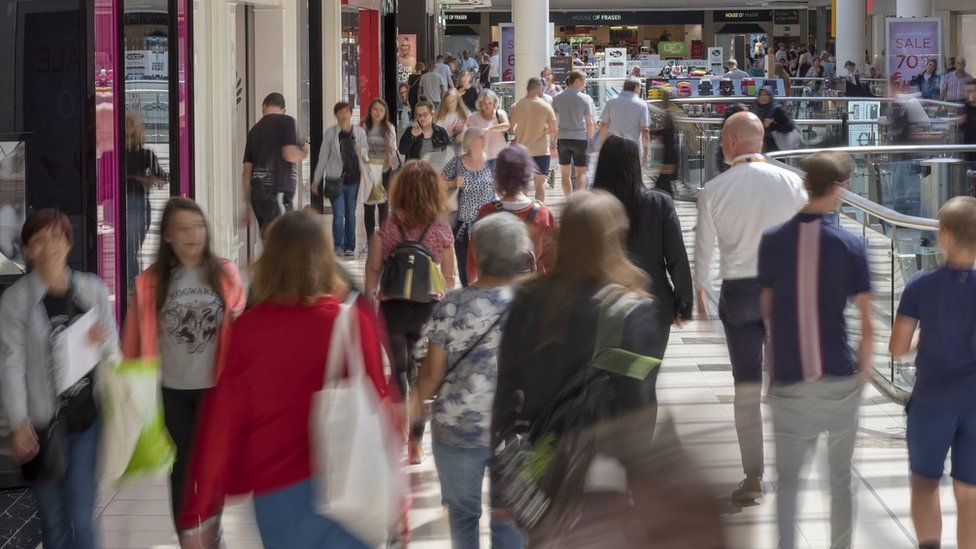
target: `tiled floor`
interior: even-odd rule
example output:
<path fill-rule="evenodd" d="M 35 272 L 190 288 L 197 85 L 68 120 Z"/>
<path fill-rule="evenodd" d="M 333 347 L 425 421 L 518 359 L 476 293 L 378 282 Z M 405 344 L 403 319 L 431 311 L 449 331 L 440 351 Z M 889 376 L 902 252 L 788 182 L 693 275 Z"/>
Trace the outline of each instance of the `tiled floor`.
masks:
<path fill-rule="evenodd" d="M 727 531 L 734 547 L 757 549 L 776 546 L 774 473 L 771 465 L 767 477 L 769 493 L 761 505 L 741 508 L 727 503 L 727 495 L 742 477 L 733 421 L 731 368 L 718 320 L 697 320 L 673 332 L 657 386 L 663 416 L 670 415 L 685 447 L 725 508 Z M 872 387 L 865 389 L 855 467 L 858 491 L 855 548 L 909 548 L 914 542 L 909 512 L 907 458 L 904 441 L 905 426 L 902 409 Z M 100 493 L 98 528 L 104 548 L 171 548 L 176 542 L 169 515 L 168 490 L 165 478 L 148 479 Z M 431 457 L 420 465 L 409 468 L 414 504 L 410 514 L 413 540 L 409 546 L 422 549 L 450 547 L 446 512 L 441 508 L 439 486 Z M 802 547 L 827 547 L 829 536 L 827 520 L 829 510 L 819 465 L 813 465 L 802 493 L 799 542 Z M 224 516 L 227 544 L 231 549 L 261 547 L 250 504 L 245 500 L 230 505 Z M 951 539 L 955 528 L 954 505 L 947 482 L 943 491 L 945 547 L 955 547 Z M 692 244 L 695 213 L 693 204 L 678 204 L 687 244 Z M 355 277 L 362 277 L 363 263 L 361 259 L 347 264 Z M 768 422 L 766 428 L 767 463 L 772 455 L 772 438 Z M 485 547 L 488 540 L 487 520 L 481 521 Z M 558 189 L 551 201 L 555 206 L 564 202 Z M 15 545 L 0 543 L 0 549 Z M 818 449 L 818 461 L 824 456 Z"/>

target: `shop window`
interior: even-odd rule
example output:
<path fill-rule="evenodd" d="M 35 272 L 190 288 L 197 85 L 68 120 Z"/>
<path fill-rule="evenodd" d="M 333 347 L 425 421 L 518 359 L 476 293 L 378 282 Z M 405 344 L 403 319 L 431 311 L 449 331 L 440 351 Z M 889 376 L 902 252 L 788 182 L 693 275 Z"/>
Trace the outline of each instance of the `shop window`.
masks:
<path fill-rule="evenodd" d="M 358 95 L 359 89 L 359 10 L 344 7 L 341 14 L 342 34 L 342 96 L 352 107 L 354 120 L 359 120 L 359 99 Z"/>

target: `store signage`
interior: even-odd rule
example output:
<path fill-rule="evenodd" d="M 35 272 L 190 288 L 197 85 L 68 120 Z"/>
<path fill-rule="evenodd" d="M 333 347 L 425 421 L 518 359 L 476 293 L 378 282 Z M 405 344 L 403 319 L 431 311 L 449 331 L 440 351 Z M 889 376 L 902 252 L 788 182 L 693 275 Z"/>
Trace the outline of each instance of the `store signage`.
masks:
<path fill-rule="evenodd" d="M 513 24 L 499 24 L 501 53 L 500 52 L 501 70 L 501 81 L 515 81 L 515 47 L 515 30 Z"/>
<path fill-rule="evenodd" d="M 790 9 L 788 10 L 774 10 L 773 22 L 778 25 L 800 25 L 800 13 L 798 9 Z"/>
<path fill-rule="evenodd" d="M 708 63 L 710 73 L 718 75 L 723 74 L 724 56 L 724 48 L 720 47 L 710 47 L 708 50 Z"/>
<path fill-rule="evenodd" d="M 800 36 L 800 25 L 785 25 L 775 24 L 773 34 L 776 37 L 796 37 Z"/>
<path fill-rule="evenodd" d="M 554 82 L 560 85 L 566 81 L 570 73 L 573 69 L 572 57 L 564 55 L 562 56 L 554 56 L 550 58 L 550 66 L 553 72 L 553 78 Z"/>
<path fill-rule="evenodd" d="M 773 20 L 773 10 L 730 10 L 728 11 L 713 11 L 713 22 L 768 22 Z"/>
<path fill-rule="evenodd" d="M 700 11 L 586 11 L 552 11 L 550 15 L 550 21 L 558 25 L 565 26 L 631 25 L 652 24 L 704 24 L 704 12 Z"/>
<path fill-rule="evenodd" d="M 941 18 L 886 18 L 887 32 L 887 58 L 886 63 L 887 75 L 892 85 L 901 90 L 907 89 L 912 78 L 917 75 L 924 72 L 926 61 L 934 58 L 938 67 L 942 67 L 941 42 Z"/>
<path fill-rule="evenodd" d="M 624 48 L 605 48 L 605 76 L 608 78 L 627 78 L 627 50 Z"/>
<path fill-rule="evenodd" d="M 686 42 L 670 41 L 663 41 L 658 43 L 658 54 L 663 58 L 686 58 L 688 51 L 688 45 Z"/>
<path fill-rule="evenodd" d="M 447 12 L 444 14 L 445 22 L 450 25 L 476 25 L 481 23 L 481 12 Z"/>

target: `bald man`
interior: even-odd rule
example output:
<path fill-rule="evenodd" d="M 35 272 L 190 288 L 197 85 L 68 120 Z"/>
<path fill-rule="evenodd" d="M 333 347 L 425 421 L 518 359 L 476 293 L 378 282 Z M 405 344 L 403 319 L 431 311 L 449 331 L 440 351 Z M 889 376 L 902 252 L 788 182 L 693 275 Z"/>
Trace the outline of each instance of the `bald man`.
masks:
<path fill-rule="evenodd" d="M 698 291 L 699 317 L 708 318 L 707 301 L 711 291 L 710 269 L 713 252 L 717 242 L 720 258 L 719 276 L 722 280 L 718 309 L 726 336 L 735 385 L 734 414 L 745 479 L 731 495 L 735 501 L 753 501 L 763 496 L 763 442 L 760 403 L 764 338 L 765 334 L 760 307 L 760 287 L 757 280 L 759 243 L 764 232 L 791 219 L 808 201 L 800 176 L 790 170 L 774 166 L 761 154 L 764 132 L 763 122 L 752 112 L 740 112 L 730 117 L 723 127 L 721 145 L 725 161 L 733 167 L 705 184 L 698 198 L 698 220 L 695 250 L 695 280 Z"/>

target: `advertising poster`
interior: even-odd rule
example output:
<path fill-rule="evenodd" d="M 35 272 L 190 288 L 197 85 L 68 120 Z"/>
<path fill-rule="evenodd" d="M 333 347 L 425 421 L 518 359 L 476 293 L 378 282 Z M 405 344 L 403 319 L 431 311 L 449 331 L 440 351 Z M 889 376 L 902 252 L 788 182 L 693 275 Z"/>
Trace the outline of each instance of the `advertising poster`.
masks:
<path fill-rule="evenodd" d="M 514 43 L 515 41 L 514 24 L 499 24 L 501 54 L 500 52 L 501 73 L 501 81 L 510 82 L 515 80 L 515 54 Z"/>
<path fill-rule="evenodd" d="M 689 49 L 688 43 L 676 41 L 663 41 L 658 43 L 658 53 L 662 59 L 683 59 L 687 58 Z"/>
<path fill-rule="evenodd" d="M 887 48 L 886 73 L 894 89 L 905 91 L 909 89 L 911 79 L 918 74 L 924 72 L 926 61 L 931 58 L 936 60 L 938 68 L 942 66 L 941 45 L 941 20 L 937 18 L 887 18 L 886 22 L 887 34 Z"/>
<path fill-rule="evenodd" d="M 606 62 L 605 74 L 607 78 L 626 78 L 627 74 L 627 50 L 624 48 L 605 48 L 605 64 Z"/>
<path fill-rule="evenodd" d="M 397 38 L 397 80 L 398 84 L 406 83 L 417 62 L 416 49 L 417 34 L 399 34 Z"/>
<path fill-rule="evenodd" d="M 555 83 L 561 85 L 565 82 L 573 68 L 572 57 L 566 56 L 554 56 L 550 58 L 550 66 L 553 72 L 553 79 Z"/>
<path fill-rule="evenodd" d="M 724 49 L 721 47 L 710 47 L 708 50 L 708 58 L 709 70 L 713 73 L 711 74 L 720 75 L 724 73 L 723 68 L 724 62 L 723 58 L 724 54 Z"/>

